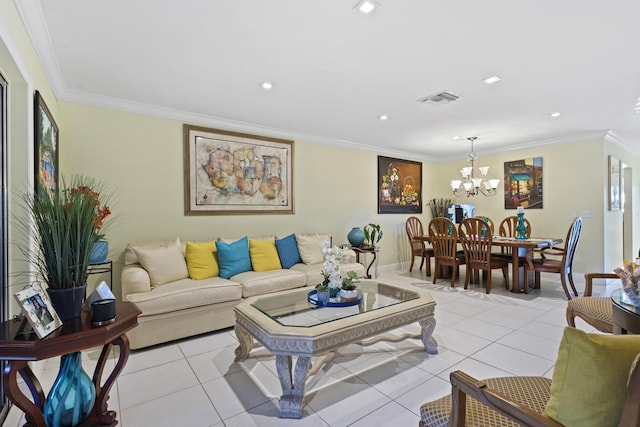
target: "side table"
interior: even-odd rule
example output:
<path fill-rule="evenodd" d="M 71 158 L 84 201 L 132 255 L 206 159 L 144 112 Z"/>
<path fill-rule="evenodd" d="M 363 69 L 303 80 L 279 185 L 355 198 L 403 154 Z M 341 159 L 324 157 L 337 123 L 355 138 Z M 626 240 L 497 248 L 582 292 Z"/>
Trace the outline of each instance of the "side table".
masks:
<path fill-rule="evenodd" d="M 89 264 L 87 272 L 88 275 L 94 274 L 109 273 L 110 275 L 109 287 L 112 289 L 113 283 L 113 273 L 112 269 L 113 265 L 112 260 L 108 259 L 102 262 L 94 263 Z"/>
<path fill-rule="evenodd" d="M 373 258 L 367 267 L 366 274 L 366 279 L 371 279 L 372 277 L 370 273 L 371 266 L 375 264 L 374 273 L 376 278 L 378 278 L 378 260 L 377 255 L 380 250 L 380 246 L 366 246 L 356 247 L 352 246 L 350 247 L 356 254 L 356 262 L 360 263 L 360 255 L 364 254 L 365 258 L 367 254 L 373 254 Z M 366 266 L 366 258 L 365 259 L 362 264 Z"/>
<path fill-rule="evenodd" d="M 0 324 L 0 360 L 8 361 L 3 373 L 4 390 L 9 400 L 26 414 L 26 427 L 45 427 L 43 412 L 45 401 L 45 394 L 40 383 L 28 365 L 28 361 L 42 360 L 99 346 L 103 347 L 92 378 L 96 391 L 96 400 L 90 416 L 79 426 L 113 426 L 117 425 L 116 412 L 108 410 L 108 402 L 110 390 L 125 365 L 129 355 L 129 342 L 125 333 L 137 326 L 137 317 L 141 313 L 132 303 L 116 302 L 116 321 L 110 324 L 97 327 L 91 325 L 90 314 L 84 311 L 78 318 L 65 321 L 62 327 L 42 339 L 38 339 L 34 334 L 25 334 L 24 330 L 30 331 L 29 323 L 24 319 L 10 320 Z M 120 347 L 115 367 L 102 385 L 103 372 L 113 345 Z M 19 389 L 17 377 L 19 373 L 31 394 L 31 400 Z"/>
<path fill-rule="evenodd" d="M 640 308 L 622 301 L 622 289 L 617 289 L 611 293 L 613 317 L 613 334 L 640 334 Z"/>

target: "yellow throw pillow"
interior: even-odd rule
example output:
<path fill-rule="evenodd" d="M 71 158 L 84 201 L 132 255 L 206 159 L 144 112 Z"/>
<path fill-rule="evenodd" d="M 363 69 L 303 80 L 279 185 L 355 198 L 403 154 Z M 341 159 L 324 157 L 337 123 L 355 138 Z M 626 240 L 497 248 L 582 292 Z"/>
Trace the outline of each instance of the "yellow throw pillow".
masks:
<path fill-rule="evenodd" d="M 560 346 L 552 378 L 550 399 L 547 404 L 544 415 L 566 426 L 595 427 L 618 426 L 626 393 L 627 381 L 631 366 L 635 358 L 640 352 L 640 335 L 614 335 L 588 334 L 578 329 L 566 327 Z"/>
<path fill-rule="evenodd" d="M 216 249 L 215 241 L 198 243 L 187 242 L 185 253 L 189 275 L 192 280 L 201 280 L 219 275 L 219 268 L 215 253 Z"/>
<path fill-rule="evenodd" d="M 258 272 L 271 270 L 282 269 L 276 246 L 274 240 L 265 241 L 250 239 L 249 242 L 249 247 L 251 262 L 254 271 Z"/>

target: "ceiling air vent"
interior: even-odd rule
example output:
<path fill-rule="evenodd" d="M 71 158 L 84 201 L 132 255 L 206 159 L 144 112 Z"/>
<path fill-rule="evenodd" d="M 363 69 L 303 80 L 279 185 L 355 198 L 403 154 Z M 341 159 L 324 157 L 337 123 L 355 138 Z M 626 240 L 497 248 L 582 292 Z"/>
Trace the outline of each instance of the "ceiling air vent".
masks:
<path fill-rule="evenodd" d="M 442 91 L 425 97 L 418 100 L 418 102 L 425 103 L 429 103 L 435 105 L 441 105 L 450 103 L 459 99 L 460 97 L 452 92 L 446 91 Z"/>

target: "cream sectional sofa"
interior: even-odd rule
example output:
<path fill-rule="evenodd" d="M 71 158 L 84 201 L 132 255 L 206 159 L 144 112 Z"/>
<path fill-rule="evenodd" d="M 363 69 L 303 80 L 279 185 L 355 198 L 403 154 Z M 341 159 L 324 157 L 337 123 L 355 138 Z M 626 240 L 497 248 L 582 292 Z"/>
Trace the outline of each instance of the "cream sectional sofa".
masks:
<path fill-rule="evenodd" d="M 329 235 L 318 233 L 299 233 L 293 239 L 295 245 L 291 243 L 291 235 L 279 240 L 276 236 L 247 239 L 251 262 L 250 270 L 239 272 L 224 268 L 234 264 L 226 261 L 229 253 L 234 254 L 230 248 L 244 247 L 245 243 L 240 240 L 218 238 L 216 242 L 183 242 L 178 239 L 171 241 L 132 243 L 126 246 L 121 280 L 123 300 L 134 303 L 142 312 L 138 319 L 138 326 L 127 333 L 132 350 L 234 326 L 235 318 L 233 309 L 242 299 L 252 296 L 307 286 L 313 286 L 322 281 L 322 254 L 320 245 Z M 211 254 L 218 266 L 205 265 L 210 269 L 204 274 L 195 268 L 194 248 L 202 249 L 202 245 L 211 245 L 217 253 L 200 249 L 199 254 Z M 355 254 L 351 253 L 349 261 L 340 266 L 341 271 L 355 271 L 360 278 L 365 276 L 365 267 L 354 262 Z M 289 250 L 295 254 L 297 248 L 300 262 L 290 265 L 298 259 L 276 245 L 276 253 L 281 263 L 275 262 L 271 242 L 277 245 L 286 241 Z M 267 248 L 269 256 L 265 258 L 258 248 Z"/>

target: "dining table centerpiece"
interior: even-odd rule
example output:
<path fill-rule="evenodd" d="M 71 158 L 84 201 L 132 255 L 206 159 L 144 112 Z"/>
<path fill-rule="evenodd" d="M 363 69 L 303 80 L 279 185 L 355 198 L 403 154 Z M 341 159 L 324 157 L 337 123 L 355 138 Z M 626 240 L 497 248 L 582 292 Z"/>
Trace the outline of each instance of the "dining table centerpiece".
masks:
<path fill-rule="evenodd" d="M 623 302 L 629 303 L 637 307 L 640 307 L 640 299 L 638 283 L 640 278 L 640 263 L 624 260 L 623 263 L 623 267 L 618 267 L 614 269 L 614 272 L 621 280 L 623 288 L 622 298 Z"/>
<path fill-rule="evenodd" d="M 105 238 L 105 222 L 111 213 L 110 206 L 113 194 L 104 183 L 96 179 L 81 175 L 74 175 L 70 177 L 62 176 L 59 188 L 51 192 L 41 189 L 34 193 L 26 194 L 24 200 L 27 216 L 21 221 L 32 240 L 32 245 L 20 248 L 27 260 L 32 266 L 36 281 L 46 284 L 53 307 L 63 321 L 79 316 L 85 294 L 91 253 L 94 245 Z"/>

